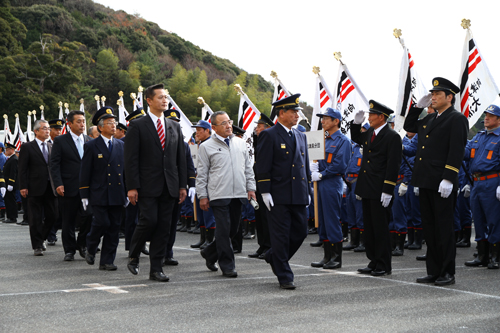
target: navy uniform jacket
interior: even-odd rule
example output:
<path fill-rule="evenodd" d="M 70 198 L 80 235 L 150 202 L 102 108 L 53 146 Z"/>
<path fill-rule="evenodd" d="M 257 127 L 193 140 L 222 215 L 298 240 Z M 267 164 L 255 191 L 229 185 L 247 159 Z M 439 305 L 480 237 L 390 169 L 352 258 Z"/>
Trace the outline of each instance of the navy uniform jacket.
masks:
<path fill-rule="evenodd" d="M 466 117 L 452 107 L 450 107 L 437 118 L 437 113 L 430 114 L 422 119 L 418 120 L 420 114 L 423 109 L 417 108 L 411 108 L 404 124 L 404 129 L 409 132 L 418 133 L 418 145 L 412 177 L 412 185 L 417 187 L 429 189 L 437 191 L 442 180 L 445 179 L 453 183 L 456 189 L 458 185 L 458 173 L 464 157 L 465 146 L 467 142 L 468 128 L 468 121 Z"/>
<path fill-rule="evenodd" d="M 312 195 L 310 188 L 310 174 L 308 150 L 306 136 L 298 130 L 293 129 L 294 136 L 296 141 L 295 149 L 293 149 L 292 140 L 281 124 L 276 125 L 260 133 L 258 141 L 255 170 L 259 189 L 261 193 L 271 193 L 274 204 L 293 205 L 309 205 L 309 195 Z"/>
<path fill-rule="evenodd" d="M 361 125 L 352 123 L 351 126 L 351 136 L 353 141 L 363 146 L 363 157 L 356 187 L 355 194 L 367 199 L 380 200 L 381 193 L 393 194 L 398 177 L 401 161 L 402 145 L 401 138 L 397 132 L 390 128 L 389 124 L 382 128 L 372 143 L 371 139 L 374 129 L 372 128 L 365 132 L 361 132 Z"/>
<path fill-rule="evenodd" d="M 14 190 L 19 190 L 18 179 L 18 158 L 16 154 L 12 154 L 7 160 L 4 166 L 3 171 L 4 175 L 5 185 L 6 189 L 9 185 L 12 185 Z"/>
<path fill-rule="evenodd" d="M 84 144 L 84 153 L 80 173 L 80 198 L 89 198 L 89 205 L 103 206 L 124 205 L 126 202 L 125 190 L 123 178 L 124 170 L 124 143 L 120 140 L 113 139 L 113 146 L 111 154 L 101 135 L 99 137 Z"/>

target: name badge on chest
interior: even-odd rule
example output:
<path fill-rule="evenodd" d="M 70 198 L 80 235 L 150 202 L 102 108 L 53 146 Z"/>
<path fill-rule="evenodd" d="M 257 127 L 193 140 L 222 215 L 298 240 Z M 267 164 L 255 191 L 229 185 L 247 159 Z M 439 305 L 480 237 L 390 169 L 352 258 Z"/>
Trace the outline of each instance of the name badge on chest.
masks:
<path fill-rule="evenodd" d="M 103 158 L 103 155 L 102 154 L 98 154 L 98 158 Z"/>
<path fill-rule="evenodd" d="M 283 142 L 281 145 L 281 149 L 286 149 L 286 146 Z"/>

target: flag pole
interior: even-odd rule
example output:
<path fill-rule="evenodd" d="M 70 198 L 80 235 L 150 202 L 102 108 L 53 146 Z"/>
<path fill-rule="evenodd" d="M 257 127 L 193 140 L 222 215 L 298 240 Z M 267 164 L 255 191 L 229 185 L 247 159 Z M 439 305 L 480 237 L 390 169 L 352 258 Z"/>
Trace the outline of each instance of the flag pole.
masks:
<path fill-rule="evenodd" d="M 316 180 L 313 184 L 314 188 L 314 194 L 313 192 L 314 200 L 314 208 L 315 224 L 315 228 L 318 228 L 319 226 L 319 220 L 318 201 L 318 194 L 317 196 L 318 189 L 318 185 Z M 313 160 L 314 163 L 317 163 L 317 160 Z"/>

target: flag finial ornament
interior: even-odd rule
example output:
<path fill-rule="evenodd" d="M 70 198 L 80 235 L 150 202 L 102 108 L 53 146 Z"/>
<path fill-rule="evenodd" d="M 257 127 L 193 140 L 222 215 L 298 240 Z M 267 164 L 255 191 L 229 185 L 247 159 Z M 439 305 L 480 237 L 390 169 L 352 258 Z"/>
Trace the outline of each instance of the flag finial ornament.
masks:
<path fill-rule="evenodd" d="M 64 103 L 64 107 L 67 108 L 69 107 L 69 104 L 68 103 Z"/>
<path fill-rule="evenodd" d="M 105 100 L 106 102 L 106 97 L 104 96 L 101 97 L 101 101 L 104 105 Z"/>
<path fill-rule="evenodd" d="M 4 119 L 7 119 L 8 117 L 5 113 L 3 116 Z"/>
<path fill-rule="evenodd" d="M 138 92 L 143 92 L 144 88 L 140 85 L 138 88 Z"/>
<path fill-rule="evenodd" d="M 118 93 L 119 97 L 123 97 L 124 94 L 123 91 L 119 91 Z"/>
<path fill-rule="evenodd" d="M 39 107 L 42 112 L 44 110 L 44 106 L 42 105 Z"/>
<path fill-rule="evenodd" d="M 28 116 L 31 116 L 31 111 L 28 111 Z"/>
<path fill-rule="evenodd" d="M 463 20 L 462 18 L 461 25 L 463 28 L 464 29 L 469 29 L 471 25 L 470 20 L 464 18 Z"/>
<path fill-rule="evenodd" d="M 84 103 L 84 99 L 82 97 L 80 100 L 81 105 L 82 104 Z"/>
<path fill-rule="evenodd" d="M 313 70 L 312 70 L 314 74 L 319 74 L 320 72 L 320 68 L 317 66 L 313 66 Z"/>
<path fill-rule="evenodd" d="M 197 100 L 198 103 L 202 105 L 206 103 L 205 102 L 203 98 L 204 97 L 198 97 Z"/>
<path fill-rule="evenodd" d="M 58 104 L 59 107 L 62 107 L 63 104 L 62 101 L 59 101 Z"/>
<path fill-rule="evenodd" d="M 276 79 L 278 76 L 276 72 L 275 71 L 271 71 L 270 75 L 272 75 L 270 76 Z"/>
<path fill-rule="evenodd" d="M 33 110 L 32 113 L 32 115 L 36 115 L 36 110 Z"/>
<path fill-rule="evenodd" d="M 168 89 L 165 89 L 166 95 L 169 96 L 170 96 L 169 93 Z"/>
<path fill-rule="evenodd" d="M 131 94 L 130 92 L 130 96 L 134 101 L 136 99 L 136 95 L 133 91 Z"/>
<path fill-rule="evenodd" d="M 334 52 L 333 54 L 335 59 L 340 62 L 341 62 L 342 65 L 341 57 L 342 58 L 341 52 Z"/>
<path fill-rule="evenodd" d="M 15 116 L 17 119 L 19 117 L 18 113 L 16 113 Z"/>
<path fill-rule="evenodd" d="M 400 38 L 402 35 L 402 30 L 400 29 L 395 28 L 393 31 L 393 34 L 395 38 Z"/>
<path fill-rule="evenodd" d="M 240 84 L 235 84 L 234 87 L 235 91 L 239 94 L 237 95 L 241 95 L 243 92 L 242 88 L 241 88 Z"/>
<path fill-rule="evenodd" d="M 96 101 L 99 101 L 99 95 L 95 95 L 94 98 Z"/>

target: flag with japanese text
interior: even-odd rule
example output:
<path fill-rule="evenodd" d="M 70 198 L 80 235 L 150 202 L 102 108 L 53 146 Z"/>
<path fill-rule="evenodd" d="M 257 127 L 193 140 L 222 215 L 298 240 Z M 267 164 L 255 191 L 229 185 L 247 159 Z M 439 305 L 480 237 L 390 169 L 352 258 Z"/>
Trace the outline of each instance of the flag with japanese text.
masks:
<path fill-rule="evenodd" d="M 368 101 L 354 80 L 347 67 L 345 64 L 340 63 L 337 80 L 337 84 L 334 97 L 336 102 L 335 107 L 342 113 L 341 132 L 350 138 L 350 123 L 354 118 L 355 113 L 361 110 L 364 111 L 369 111 Z"/>
<path fill-rule="evenodd" d="M 334 98 L 324 80 L 322 76 L 319 73 L 316 78 L 316 88 L 314 105 L 311 122 L 311 131 L 321 130 L 322 128 L 320 118 L 315 115 L 321 113 L 326 113 L 326 109 L 333 106 Z"/>
<path fill-rule="evenodd" d="M 274 82 L 275 88 L 272 101 L 271 104 L 282 99 L 290 96 L 293 95 L 290 91 L 286 89 L 286 88 L 280 80 L 276 77 Z M 276 124 L 278 119 L 278 115 L 277 111 L 273 105 L 272 107 L 270 117 L 274 124 Z M 300 117 L 298 121 L 305 120 L 309 126 L 309 121 L 302 111 L 300 109 L 298 112 Z M 298 126 L 296 125 L 295 124 L 294 128 Z"/>
<path fill-rule="evenodd" d="M 402 129 L 407 115 L 412 104 L 416 104 L 418 100 L 428 93 L 428 89 L 426 89 L 415 68 L 415 64 L 410 52 L 402 42 L 403 48 L 403 53 L 400 71 L 400 79 L 398 93 L 398 97 L 396 105 L 394 124 L 395 131 L 398 132 Z"/>
<path fill-rule="evenodd" d="M 462 59 L 460 83 L 460 94 L 456 96 L 456 108 L 469 119 L 469 128 L 473 127 L 487 107 L 498 97 L 500 92 L 495 82 L 479 49 L 470 29 L 467 29 L 466 37 L 463 52 Z"/>
<path fill-rule="evenodd" d="M 10 130 L 8 119 L 7 115 L 4 115 L 4 138 L 3 143 L 12 143 L 12 136 L 13 136 Z"/>
<path fill-rule="evenodd" d="M 21 149 L 21 145 L 26 142 L 25 136 L 21 128 L 19 118 L 17 113 L 16 115 L 16 119 L 14 132 L 13 137 L 13 143 L 16 147 L 16 150 L 20 150 Z"/>
<path fill-rule="evenodd" d="M 252 164 L 253 165 L 254 158 L 253 133 L 261 113 L 250 100 L 246 94 L 242 91 L 240 91 L 240 102 L 238 114 L 238 126 L 247 132 L 243 135 L 243 138 L 246 142 Z"/>
<path fill-rule="evenodd" d="M 193 130 L 191 121 L 189 119 L 178 106 L 169 94 L 167 96 L 169 103 L 167 109 L 173 109 L 179 111 L 180 115 L 180 122 L 181 130 L 183 134 L 184 138 L 184 141 L 189 142 L 194 131 Z"/>

